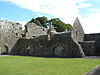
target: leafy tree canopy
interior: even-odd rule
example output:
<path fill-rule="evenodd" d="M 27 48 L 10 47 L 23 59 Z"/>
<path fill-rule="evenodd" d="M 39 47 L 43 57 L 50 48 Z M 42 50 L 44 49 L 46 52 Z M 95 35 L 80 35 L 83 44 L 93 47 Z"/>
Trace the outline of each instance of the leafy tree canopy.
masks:
<path fill-rule="evenodd" d="M 48 23 L 52 23 L 52 24 L 56 30 L 58 32 L 62 32 L 66 30 L 67 29 L 68 30 L 72 30 L 72 26 L 69 24 L 67 24 L 63 22 L 58 18 L 55 18 L 48 20 L 48 18 L 44 16 L 40 17 L 38 17 L 34 19 L 33 19 L 30 21 L 28 22 L 32 22 L 30 23 L 34 22 L 35 19 L 39 21 L 42 25 L 43 27 L 47 27 Z"/>

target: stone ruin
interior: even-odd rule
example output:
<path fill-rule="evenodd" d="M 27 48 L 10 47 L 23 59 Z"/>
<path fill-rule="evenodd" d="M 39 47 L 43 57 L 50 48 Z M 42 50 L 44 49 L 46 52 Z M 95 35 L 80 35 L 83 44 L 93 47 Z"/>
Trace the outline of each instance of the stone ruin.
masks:
<path fill-rule="evenodd" d="M 21 24 L 17 23 L 18 22 L 13 22 L 5 20 L 3 22 L 1 19 L 0 24 L 0 54 L 19 55 L 37 56 L 50 57 L 75 57 L 92 56 L 99 56 L 100 54 L 100 33 L 90 34 L 85 34 L 83 29 L 81 23 L 80 23 L 78 18 L 77 17 L 73 25 L 73 29 L 72 31 L 68 31 L 57 33 L 59 32 L 54 31 L 54 27 L 51 26 L 49 29 L 42 27 L 42 25 L 38 22 L 35 21 L 34 23 L 28 23 L 25 25 L 25 29 L 23 31 Z"/>

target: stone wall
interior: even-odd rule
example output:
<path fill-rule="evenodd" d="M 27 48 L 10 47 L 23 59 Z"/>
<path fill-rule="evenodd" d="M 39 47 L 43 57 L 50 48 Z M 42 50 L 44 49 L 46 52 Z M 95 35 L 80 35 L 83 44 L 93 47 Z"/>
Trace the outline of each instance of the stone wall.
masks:
<path fill-rule="evenodd" d="M 4 54 L 19 55 L 26 55 L 37 56 L 54 57 L 81 57 L 87 55 L 87 56 L 96 55 L 100 55 L 100 33 L 92 34 L 85 34 L 85 36 L 84 36 L 84 32 L 82 27 L 80 23 L 78 18 L 77 17 L 74 23 L 73 30 L 68 32 L 64 32 L 58 33 L 54 31 L 52 31 L 52 27 L 49 29 L 48 30 L 44 28 L 40 25 L 36 25 L 35 23 L 27 23 L 25 26 L 25 30 L 22 32 L 21 24 L 17 23 L 18 22 L 13 22 L 5 20 L 4 21 L 0 21 L 0 54 Z M 83 39 L 84 38 L 84 41 Z"/>
<path fill-rule="evenodd" d="M 31 39 L 19 39 L 13 48 L 11 52 L 11 54 L 18 55 L 25 55 L 27 54 L 33 56 L 39 56 L 54 57 L 82 57 L 82 55 L 83 55 L 81 51 L 82 51 L 81 45 L 80 47 L 76 42 L 75 43 L 71 37 L 71 33 L 64 33 L 60 34 L 56 34 L 52 35 L 50 40 L 48 40 L 48 35 L 42 35 L 38 37 Z"/>
<path fill-rule="evenodd" d="M 81 43 L 84 53 L 89 56 L 89 55 L 93 55 L 96 56 L 100 55 L 100 33 L 96 33 L 92 34 L 85 34 L 84 39 L 85 40 Z"/>
<path fill-rule="evenodd" d="M 85 34 L 84 39 L 84 41 L 94 41 L 100 37 L 100 33 L 95 33 L 93 34 Z"/>
<path fill-rule="evenodd" d="M 18 38 L 8 38 L 6 39 L 0 40 L 0 42 L 1 54 L 9 54 L 12 48 L 15 44 L 17 42 Z"/>
<path fill-rule="evenodd" d="M 86 56 L 95 56 L 96 55 L 95 46 L 95 41 L 84 41 L 80 43 Z"/>
<path fill-rule="evenodd" d="M 98 37 L 95 42 L 95 47 L 96 55 L 100 56 L 100 37 Z"/>
<path fill-rule="evenodd" d="M 30 39 L 24 39 L 20 38 L 14 45 L 11 50 L 9 54 L 14 55 L 29 55 L 30 48 L 30 44 L 33 44 L 30 42 L 34 41 Z"/>
<path fill-rule="evenodd" d="M 13 22 L 6 20 L 0 20 L 0 52 L 1 50 L 0 54 L 9 54 L 9 53 L 11 49 L 12 48 L 19 38 L 21 38 L 22 28 L 21 24 L 17 23 L 18 22 Z"/>

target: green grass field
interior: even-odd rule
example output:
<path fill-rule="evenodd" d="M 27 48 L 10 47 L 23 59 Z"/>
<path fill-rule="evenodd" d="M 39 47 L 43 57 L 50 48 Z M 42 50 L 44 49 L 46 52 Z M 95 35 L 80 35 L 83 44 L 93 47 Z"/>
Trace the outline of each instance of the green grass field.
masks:
<path fill-rule="evenodd" d="M 98 65 L 100 65 L 100 60 L 96 59 L 98 60 L 94 59 L 75 59 L 59 58 L 45 58 L 37 57 L 17 56 L 0 56 L 0 75 L 80 75 L 84 74 L 84 73 L 89 71 L 94 67 Z"/>

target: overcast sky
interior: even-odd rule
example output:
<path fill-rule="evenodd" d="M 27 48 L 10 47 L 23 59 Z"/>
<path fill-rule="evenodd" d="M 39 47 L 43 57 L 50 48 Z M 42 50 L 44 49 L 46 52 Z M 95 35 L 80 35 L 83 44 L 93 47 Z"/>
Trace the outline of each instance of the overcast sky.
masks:
<path fill-rule="evenodd" d="M 79 17 L 81 23 L 84 29 L 85 33 L 99 33 L 100 31 L 100 0 L 0 0 L 0 19 L 5 20 L 5 19 L 9 20 L 16 21 L 23 23 L 23 24 L 27 22 L 33 18 L 41 16 L 46 16 L 50 18 L 60 18 L 63 22 L 73 24 L 74 21 L 76 17 Z"/>

